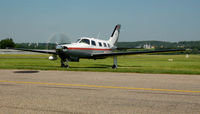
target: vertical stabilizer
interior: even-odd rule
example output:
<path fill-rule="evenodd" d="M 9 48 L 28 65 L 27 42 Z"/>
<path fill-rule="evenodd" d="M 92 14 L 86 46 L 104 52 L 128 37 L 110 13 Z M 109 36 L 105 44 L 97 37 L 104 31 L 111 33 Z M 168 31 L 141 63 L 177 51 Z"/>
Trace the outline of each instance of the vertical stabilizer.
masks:
<path fill-rule="evenodd" d="M 115 46 L 118 40 L 121 26 L 119 23 L 118 25 L 116 25 L 114 30 L 109 40 L 108 41 L 110 44 L 114 46 L 114 44 Z"/>

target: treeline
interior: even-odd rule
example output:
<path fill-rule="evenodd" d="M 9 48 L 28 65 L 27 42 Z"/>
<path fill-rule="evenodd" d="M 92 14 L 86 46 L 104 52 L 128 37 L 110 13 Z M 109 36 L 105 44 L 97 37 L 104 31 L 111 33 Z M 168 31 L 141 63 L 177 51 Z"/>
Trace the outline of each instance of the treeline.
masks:
<path fill-rule="evenodd" d="M 168 49 L 188 49 L 188 51 L 182 52 L 177 52 L 172 54 L 186 54 L 184 53 L 191 54 L 200 54 L 200 41 L 186 41 L 174 42 L 158 41 L 137 41 L 135 42 L 118 42 L 117 45 L 118 48 L 125 48 L 142 49 L 151 49 L 155 50 Z"/>
<path fill-rule="evenodd" d="M 117 47 L 122 48 L 134 48 L 138 49 L 145 48 L 146 44 L 147 45 L 151 48 L 160 49 L 169 49 L 173 48 L 174 49 L 181 48 L 196 49 L 200 50 L 200 41 L 187 41 L 173 42 L 157 41 L 138 41 L 134 42 L 119 42 L 117 43 Z M 17 43 L 15 44 L 16 46 L 14 47 L 19 48 L 36 49 L 51 49 L 55 48 L 56 44 L 40 43 Z"/>
<path fill-rule="evenodd" d="M 117 45 L 118 48 L 125 49 L 131 48 L 137 50 L 137 49 L 142 50 L 146 49 L 149 50 L 149 49 L 154 50 L 171 49 L 190 49 L 189 51 L 183 52 L 178 52 L 173 54 L 177 54 L 183 53 L 194 54 L 200 54 L 200 41 L 185 41 L 175 42 L 157 41 L 137 41 L 135 42 L 118 42 Z M 16 43 L 16 48 L 36 49 L 55 49 L 56 44 L 42 43 Z"/>
<path fill-rule="evenodd" d="M 13 48 L 15 47 L 15 44 L 12 38 L 7 38 L 0 41 L 0 49 Z"/>
<path fill-rule="evenodd" d="M 135 42 L 119 42 L 117 43 L 117 47 L 123 49 L 123 48 L 126 49 L 131 48 L 137 50 L 137 49 L 141 50 L 140 49 L 144 50 L 145 49 L 149 50 L 149 49 L 153 50 L 168 49 L 189 49 L 191 50 L 184 53 L 200 54 L 200 41 L 182 41 L 176 42 L 158 41 L 137 41 Z M 35 49 L 55 49 L 56 44 L 46 43 L 13 43 L 15 42 L 11 39 L 13 38 L 7 38 L 0 41 L 0 47 L 1 49 L 10 48 L 18 48 Z"/>
<path fill-rule="evenodd" d="M 149 46 L 153 47 L 157 49 L 164 48 L 183 48 L 196 49 L 200 49 L 200 41 L 186 41 L 174 42 L 158 41 L 137 41 L 135 42 L 118 42 L 117 45 L 118 47 L 127 48 L 144 48 L 144 45 L 151 45 Z"/>
<path fill-rule="evenodd" d="M 16 43 L 16 44 L 15 48 L 19 48 L 32 49 L 55 49 L 56 44 L 42 43 Z"/>

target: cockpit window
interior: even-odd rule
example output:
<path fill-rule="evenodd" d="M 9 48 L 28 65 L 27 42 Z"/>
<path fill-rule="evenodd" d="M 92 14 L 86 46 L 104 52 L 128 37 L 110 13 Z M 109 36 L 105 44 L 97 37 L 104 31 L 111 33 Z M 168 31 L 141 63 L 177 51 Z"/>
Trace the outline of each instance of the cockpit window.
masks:
<path fill-rule="evenodd" d="M 89 45 L 90 45 L 90 40 L 88 39 L 83 39 L 78 43 L 85 43 Z"/>
<path fill-rule="evenodd" d="M 79 38 L 76 42 L 78 43 L 80 40 Z"/>

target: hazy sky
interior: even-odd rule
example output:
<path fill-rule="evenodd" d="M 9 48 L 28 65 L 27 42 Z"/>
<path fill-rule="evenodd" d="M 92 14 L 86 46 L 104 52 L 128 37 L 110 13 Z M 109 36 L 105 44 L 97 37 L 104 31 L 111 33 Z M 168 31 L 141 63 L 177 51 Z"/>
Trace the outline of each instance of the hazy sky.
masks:
<path fill-rule="evenodd" d="M 12 37 L 15 42 L 47 42 L 50 36 L 55 33 L 65 33 L 73 40 L 77 39 L 82 36 L 93 37 L 97 37 L 100 31 L 99 38 L 104 39 L 108 39 L 110 36 L 116 24 L 121 24 L 122 26 L 119 41 L 135 41 L 150 40 L 173 41 L 177 41 L 200 40 L 200 0 L 0 0 L 0 40 L 6 37 Z"/>

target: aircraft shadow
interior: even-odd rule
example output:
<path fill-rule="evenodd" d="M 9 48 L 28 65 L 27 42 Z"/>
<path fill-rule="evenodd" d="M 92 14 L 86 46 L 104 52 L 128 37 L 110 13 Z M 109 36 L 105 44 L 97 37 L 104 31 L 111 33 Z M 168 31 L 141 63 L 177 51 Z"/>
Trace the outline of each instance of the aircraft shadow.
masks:
<path fill-rule="evenodd" d="M 14 73 L 38 73 L 40 71 L 34 70 L 22 70 L 18 71 L 14 71 Z"/>

